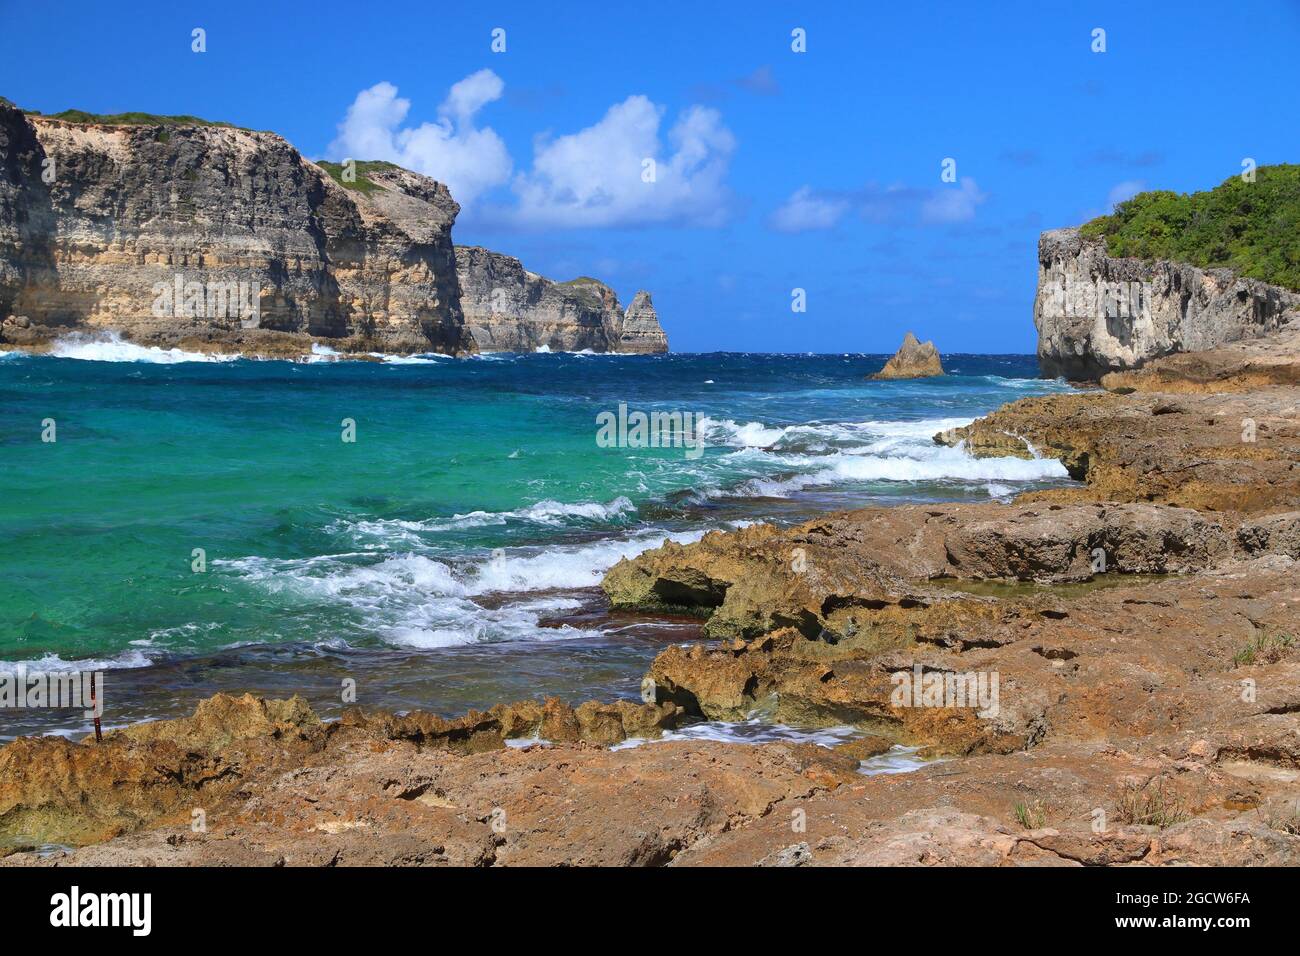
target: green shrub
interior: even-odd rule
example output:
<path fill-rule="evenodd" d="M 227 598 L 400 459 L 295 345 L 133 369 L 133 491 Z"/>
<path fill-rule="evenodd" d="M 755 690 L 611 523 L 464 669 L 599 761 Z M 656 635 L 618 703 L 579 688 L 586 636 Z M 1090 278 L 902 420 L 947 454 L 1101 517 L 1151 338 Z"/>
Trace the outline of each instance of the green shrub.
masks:
<path fill-rule="evenodd" d="M 228 128 L 239 128 L 228 122 L 212 121 L 189 115 L 176 115 L 172 116 L 135 112 L 115 114 L 96 114 L 74 109 L 68 109 L 55 114 L 43 114 L 48 118 L 72 123 L 110 125 L 207 126 L 216 126 Z M 27 110 L 33 115 L 42 115 L 35 111 Z"/>
<path fill-rule="evenodd" d="M 1203 268 L 1228 268 L 1241 275 L 1300 291 L 1300 165 L 1283 164 L 1257 167 L 1255 182 L 1244 182 L 1238 174 L 1211 190 L 1187 194 L 1164 191 L 1143 192 L 1118 205 L 1114 213 L 1089 221 L 1080 229 L 1084 235 L 1105 238 L 1109 256 L 1182 261 Z"/>

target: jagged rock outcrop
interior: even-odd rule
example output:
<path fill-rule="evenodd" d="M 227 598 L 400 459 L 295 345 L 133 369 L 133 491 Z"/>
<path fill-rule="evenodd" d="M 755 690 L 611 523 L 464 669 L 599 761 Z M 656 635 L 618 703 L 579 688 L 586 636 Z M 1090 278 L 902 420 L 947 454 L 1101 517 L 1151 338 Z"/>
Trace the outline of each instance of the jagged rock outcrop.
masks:
<path fill-rule="evenodd" d="M 543 348 L 558 351 L 635 352 L 666 352 L 668 343 L 646 292 L 639 292 L 625 314 L 613 290 L 600 281 L 586 277 L 560 283 L 526 270 L 518 259 L 476 246 L 456 247 L 456 264 L 468 346 L 477 351 L 507 351 L 528 352 Z"/>
<path fill-rule="evenodd" d="M 625 318 L 612 291 L 593 280 L 558 285 L 534 276 L 536 289 L 514 259 L 520 293 L 515 302 L 506 281 L 506 318 L 484 325 L 478 284 L 466 282 L 476 322 L 466 325 L 450 229 L 460 209 L 443 183 L 387 163 L 366 163 L 355 185 L 342 183 L 275 134 L 218 125 L 118 125 L 72 122 L 30 114 L 0 101 L 0 342 L 35 348 L 69 332 L 117 332 L 140 344 L 275 355 L 307 352 L 312 340 L 324 339 L 341 351 L 458 352 L 548 344 L 553 348 L 641 351 L 667 350 L 661 329 L 657 349 L 644 346 L 654 336 L 640 313 L 625 337 Z"/>
<path fill-rule="evenodd" d="M 618 341 L 617 351 L 635 353 L 659 353 L 668 351 L 668 346 L 666 336 L 661 327 L 649 292 L 642 290 L 637 292 L 623 316 L 623 321 Z"/>
<path fill-rule="evenodd" d="M 1110 258 L 1103 240 L 1084 237 L 1076 227 L 1043 232 L 1039 242 L 1039 278 L 1034 310 L 1040 368 L 1044 375 L 1094 381 L 1106 373 L 1136 368 L 1159 356 L 1214 349 L 1233 342 L 1266 336 L 1300 320 L 1300 293 L 1239 276 L 1227 269 L 1201 269 L 1184 263 Z"/>
<path fill-rule="evenodd" d="M 873 380 L 907 379 L 929 377 L 944 375 L 940 356 L 932 341 L 919 342 L 912 332 L 908 330 L 898 351 L 886 363 L 882 370 L 868 377 Z"/>

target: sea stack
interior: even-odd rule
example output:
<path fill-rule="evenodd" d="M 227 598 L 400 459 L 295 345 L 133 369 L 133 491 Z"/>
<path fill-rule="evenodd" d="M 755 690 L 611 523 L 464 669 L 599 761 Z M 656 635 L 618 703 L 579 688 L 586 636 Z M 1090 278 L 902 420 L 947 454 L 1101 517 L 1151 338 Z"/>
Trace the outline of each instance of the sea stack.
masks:
<path fill-rule="evenodd" d="M 868 377 L 872 380 L 884 380 L 932 377 L 944 375 L 939 353 L 932 341 L 919 342 L 912 332 L 908 330 L 900 348 L 880 371 Z"/>

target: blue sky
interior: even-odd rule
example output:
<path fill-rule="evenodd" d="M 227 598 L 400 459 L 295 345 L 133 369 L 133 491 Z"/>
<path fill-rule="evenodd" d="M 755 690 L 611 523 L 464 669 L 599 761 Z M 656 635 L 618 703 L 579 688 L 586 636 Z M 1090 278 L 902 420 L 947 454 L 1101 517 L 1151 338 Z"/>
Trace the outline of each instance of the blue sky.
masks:
<path fill-rule="evenodd" d="M 947 352 L 1031 352 L 1037 234 L 1043 229 L 1080 223 L 1138 188 L 1203 189 L 1239 172 L 1245 156 L 1264 163 L 1300 161 L 1300 85 L 1293 70 L 1300 41 L 1300 2 L 1152 3 L 922 3 L 428 3 L 27 3 L 0 0 L 0 94 L 29 109 L 188 113 L 281 133 L 310 158 L 395 158 L 452 183 L 465 207 L 453 238 L 519 256 L 529 269 L 563 280 L 583 273 L 608 280 L 626 303 L 638 288 L 650 288 L 675 350 L 892 351 L 909 327 Z M 191 52 L 195 27 L 206 30 L 206 53 Z M 790 309 L 795 288 L 806 289 L 806 312 Z M 791 50 L 794 29 L 806 30 L 806 53 Z M 943 160 L 955 159 L 956 182 L 941 181 Z M 1091 52 L 1095 28 L 1105 29 L 1105 53 Z M 505 30 L 505 52 L 491 50 L 497 28 Z M 644 159 L 654 159 L 654 182 L 644 182 Z"/>

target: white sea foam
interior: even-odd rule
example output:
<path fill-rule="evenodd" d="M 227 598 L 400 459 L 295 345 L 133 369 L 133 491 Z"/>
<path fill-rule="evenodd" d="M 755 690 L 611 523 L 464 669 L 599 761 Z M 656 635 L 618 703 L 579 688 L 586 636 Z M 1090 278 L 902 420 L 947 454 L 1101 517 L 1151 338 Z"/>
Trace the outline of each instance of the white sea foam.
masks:
<path fill-rule="evenodd" d="M 1056 459 L 976 458 L 967 454 L 963 448 L 932 445 L 900 448 L 896 454 L 870 454 L 864 449 L 819 456 L 771 454 L 774 468 L 794 473 L 786 477 L 752 478 L 733 488 L 714 492 L 716 497 L 786 497 L 803 489 L 867 482 L 931 482 L 946 481 L 969 482 L 1025 482 L 1069 477 L 1066 468 Z"/>
<path fill-rule="evenodd" d="M 142 346 L 122 340 L 117 332 L 108 332 L 97 336 L 74 335 L 58 340 L 53 344 L 49 354 L 53 357 L 90 361 L 113 362 L 138 362 L 158 364 L 174 364 L 188 362 L 230 362 L 242 357 L 238 354 L 224 354 L 191 352 L 176 348 L 168 349 Z"/>
<path fill-rule="evenodd" d="M 783 446 L 825 447 L 868 443 L 865 451 L 882 442 L 911 440 L 929 443 L 935 433 L 970 424 L 971 418 L 951 418 L 910 421 L 881 421 L 806 423 L 783 426 L 771 426 L 756 421 L 740 424 L 730 419 L 714 419 L 706 416 L 700 419 L 699 426 L 707 445 L 779 449 Z"/>
<path fill-rule="evenodd" d="M 684 543 L 700 540 L 704 530 L 672 534 L 656 533 L 641 534 L 631 538 L 613 538 L 577 546 L 540 549 L 509 549 L 499 556 L 477 564 L 467 582 L 468 593 L 515 592 L 539 590 L 589 588 L 598 586 L 605 572 L 621 559 L 633 557 L 661 545 L 667 540 Z"/>
<path fill-rule="evenodd" d="M 355 560 L 366 553 L 296 559 L 247 558 L 213 561 L 214 567 L 281 597 L 292 606 L 320 604 L 350 609 L 364 633 L 376 634 L 389 643 L 413 647 L 432 648 L 488 641 L 548 640 L 564 639 L 591 633 L 570 627 L 541 627 L 541 617 L 580 606 L 581 602 L 562 594 L 532 595 L 528 593 L 595 588 L 606 570 L 623 557 L 631 557 L 671 539 L 681 543 L 700 539 L 702 531 L 669 535 L 659 532 L 577 545 L 506 549 L 494 555 L 455 563 L 421 554 L 404 554 L 361 565 Z M 496 592 L 512 592 L 521 596 L 496 608 L 485 608 L 472 598 Z"/>
<path fill-rule="evenodd" d="M 868 758 L 860 763 L 859 772 L 866 776 L 889 775 L 912 772 L 929 764 L 947 762 L 943 759 L 926 760 L 918 756 L 920 748 L 895 745 L 888 751 L 877 756 Z"/>
<path fill-rule="evenodd" d="M 548 499 L 520 509 L 502 512 L 489 512 L 479 511 L 453 515 L 449 522 L 433 523 L 427 526 L 429 530 L 445 530 L 450 527 L 460 527 L 487 524 L 503 524 L 512 519 L 529 521 L 541 524 L 554 525 L 562 524 L 571 519 L 579 519 L 595 521 L 607 521 L 636 510 L 635 504 L 624 495 L 605 503 L 593 502 L 563 503 Z"/>
<path fill-rule="evenodd" d="M 707 443 L 722 444 L 738 449 L 718 461 L 760 474 L 730 486 L 725 481 L 700 490 L 705 497 L 786 497 L 801 490 L 867 482 L 1028 482 L 1069 477 L 1059 461 L 1042 458 L 1030 447 L 1034 459 L 972 457 L 962 445 L 951 447 L 934 444 L 933 435 L 971 423 L 970 418 L 937 418 L 911 421 L 879 421 L 812 423 L 773 427 L 757 421 L 741 424 L 729 419 L 703 419 Z"/>
<path fill-rule="evenodd" d="M 788 429 L 777 427 L 769 427 L 757 422 L 740 424 L 730 419 L 715 420 L 706 416 L 699 419 L 697 428 L 707 443 L 746 447 L 769 447 L 784 437 Z"/>
<path fill-rule="evenodd" d="M 802 729 L 775 723 L 763 717 L 753 717 L 743 721 L 706 721 L 686 726 L 678 730 L 665 732 L 660 739 L 665 741 L 676 740 L 702 740 L 723 742 L 756 744 L 781 742 L 796 743 L 810 743 L 829 748 L 846 742 L 860 735 L 860 732 L 849 726 L 836 726 L 812 729 Z"/>
<path fill-rule="evenodd" d="M 57 654 L 47 654 L 40 658 L 20 661 L 0 661 L 0 672 L 13 672 L 20 668 L 24 669 L 29 673 L 41 672 L 46 673 L 77 671 L 98 671 L 122 669 L 132 669 L 150 666 L 154 661 L 140 650 L 126 650 L 115 657 L 66 660 Z"/>
<path fill-rule="evenodd" d="M 371 357 L 379 359 L 386 364 L 402 365 L 409 364 L 438 364 L 439 362 L 452 360 L 450 356 L 440 355 L 436 353 L 423 353 L 408 355 L 402 355 L 385 353 L 371 352 L 367 354 Z"/>
<path fill-rule="evenodd" d="M 982 377 L 991 383 L 1001 387 L 1020 389 L 1026 389 L 1030 388 L 1055 391 L 1073 391 L 1074 389 L 1064 378 L 1058 377 L 1054 379 L 1032 378 L 1006 378 L 995 375 L 987 375 Z"/>
<path fill-rule="evenodd" d="M 454 515 L 450 518 L 419 521 L 403 519 L 366 519 L 342 520 L 329 527 L 333 531 L 346 531 L 363 540 L 367 539 L 394 544 L 401 542 L 418 543 L 423 541 L 419 534 L 467 530 L 480 527 L 505 525 L 515 521 L 554 527 L 577 522 L 609 522 L 636 511 L 636 506 L 628 497 L 620 496 L 606 503 L 592 502 L 563 503 L 548 499 L 523 508 L 499 512 L 477 511 Z"/>
<path fill-rule="evenodd" d="M 310 364 L 338 361 L 344 357 L 337 351 L 331 347 L 319 343 L 313 342 L 310 350 L 310 354 L 306 356 L 305 361 Z"/>

